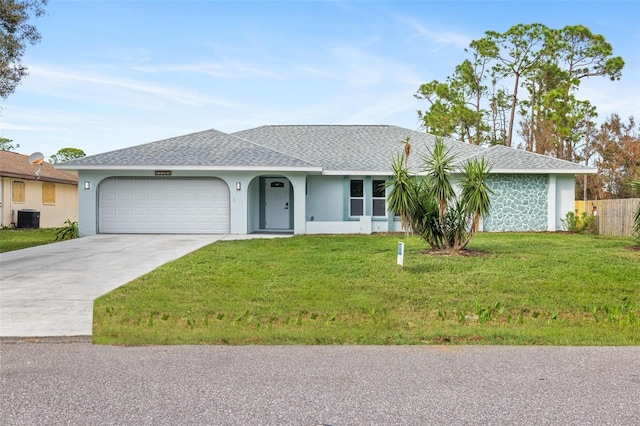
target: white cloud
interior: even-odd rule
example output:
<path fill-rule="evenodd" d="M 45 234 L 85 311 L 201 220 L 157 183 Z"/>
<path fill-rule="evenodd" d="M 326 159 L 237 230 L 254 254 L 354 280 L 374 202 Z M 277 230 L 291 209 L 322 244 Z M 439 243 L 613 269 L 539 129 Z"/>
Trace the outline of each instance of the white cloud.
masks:
<path fill-rule="evenodd" d="M 202 74 L 210 76 L 228 79 L 234 78 L 241 78 L 255 76 L 261 76 L 277 80 L 285 80 L 280 74 L 248 64 L 233 60 L 226 60 L 219 63 L 215 62 L 208 63 L 178 64 L 174 64 L 154 66 L 133 66 L 132 69 L 136 71 L 154 74 L 159 74 L 169 72 L 179 73 L 180 72 Z"/>
<path fill-rule="evenodd" d="M 198 73 L 216 77 L 228 78 L 234 76 L 229 72 L 222 72 L 223 66 L 218 63 L 196 63 L 192 64 L 173 65 L 155 66 L 133 66 L 132 69 L 136 71 L 153 74 L 158 74 L 168 72 L 185 72 Z"/>
<path fill-rule="evenodd" d="M 372 86 L 384 83 L 394 84 L 399 82 L 404 84 L 419 85 L 421 81 L 417 74 L 412 68 L 396 62 L 393 59 L 370 53 L 370 51 L 356 48 L 349 46 L 337 46 L 328 50 L 338 63 L 334 65 L 336 73 L 340 74 L 345 81 L 350 85 L 354 87 Z"/>
<path fill-rule="evenodd" d="M 81 72 L 59 68 L 51 68 L 40 66 L 30 66 L 31 79 L 39 79 L 41 86 L 49 89 L 62 86 L 72 86 L 78 94 L 78 85 L 87 84 L 93 91 L 100 87 L 106 90 L 121 89 L 158 98 L 185 105 L 203 105 L 210 104 L 232 108 L 240 107 L 236 103 L 187 89 L 174 87 L 122 77 L 115 77 L 97 73 Z M 100 99 L 93 99 L 94 102 Z"/>
<path fill-rule="evenodd" d="M 413 34 L 408 39 L 412 41 L 416 39 L 430 41 L 434 46 L 432 47 L 440 49 L 452 47 L 462 50 L 468 47 L 472 39 L 465 35 L 454 32 L 444 31 L 434 27 L 430 28 L 413 18 L 399 17 L 398 20 L 413 30 Z"/>

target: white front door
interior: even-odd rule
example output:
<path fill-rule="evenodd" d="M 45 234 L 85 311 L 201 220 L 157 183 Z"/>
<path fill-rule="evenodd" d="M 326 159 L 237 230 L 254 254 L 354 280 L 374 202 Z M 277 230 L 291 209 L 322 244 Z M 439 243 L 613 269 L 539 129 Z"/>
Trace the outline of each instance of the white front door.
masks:
<path fill-rule="evenodd" d="M 284 178 L 265 178 L 265 229 L 290 229 L 290 182 Z"/>

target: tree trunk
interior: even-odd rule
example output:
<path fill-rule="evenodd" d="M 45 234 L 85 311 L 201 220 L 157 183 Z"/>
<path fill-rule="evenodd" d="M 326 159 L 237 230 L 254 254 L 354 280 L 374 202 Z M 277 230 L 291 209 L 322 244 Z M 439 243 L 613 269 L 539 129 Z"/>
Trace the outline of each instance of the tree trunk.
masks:
<path fill-rule="evenodd" d="M 515 78 L 514 91 L 512 97 L 509 126 L 506 146 L 511 147 L 512 145 L 512 141 L 513 131 L 517 101 L 518 88 L 520 75 L 516 73 Z"/>

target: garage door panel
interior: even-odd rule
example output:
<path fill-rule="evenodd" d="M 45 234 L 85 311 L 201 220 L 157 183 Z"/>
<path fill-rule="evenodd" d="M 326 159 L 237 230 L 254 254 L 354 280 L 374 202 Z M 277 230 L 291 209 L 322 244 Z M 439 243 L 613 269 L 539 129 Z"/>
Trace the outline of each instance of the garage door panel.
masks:
<path fill-rule="evenodd" d="M 176 193 L 167 193 L 162 195 L 165 197 L 165 201 L 170 202 L 182 202 L 184 198 L 183 194 L 179 192 L 174 192 Z"/>
<path fill-rule="evenodd" d="M 104 233 L 229 233 L 229 188 L 223 180 L 213 178 L 205 179 L 159 179 L 111 178 L 101 182 L 99 189 L 99 232 Z"/>

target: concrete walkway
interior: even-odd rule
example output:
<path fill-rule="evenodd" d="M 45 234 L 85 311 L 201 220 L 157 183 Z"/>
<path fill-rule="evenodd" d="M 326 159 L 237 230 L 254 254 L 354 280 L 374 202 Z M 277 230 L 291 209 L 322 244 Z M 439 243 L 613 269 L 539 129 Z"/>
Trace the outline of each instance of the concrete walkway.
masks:
<path fill-rule="evenodd" d="M 0 337 L 72 336 L 91 335 L 94 299 L 170 261 L 186 255 L 190 252 L 219 240 L 258 238 L 271 238 L 277 235 L 258 234 L 246 235 L 137 235 L 97 235 L 0 254 Z"/>

